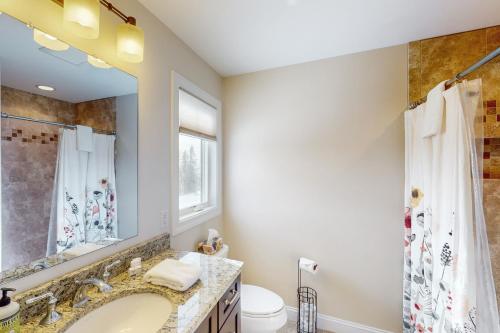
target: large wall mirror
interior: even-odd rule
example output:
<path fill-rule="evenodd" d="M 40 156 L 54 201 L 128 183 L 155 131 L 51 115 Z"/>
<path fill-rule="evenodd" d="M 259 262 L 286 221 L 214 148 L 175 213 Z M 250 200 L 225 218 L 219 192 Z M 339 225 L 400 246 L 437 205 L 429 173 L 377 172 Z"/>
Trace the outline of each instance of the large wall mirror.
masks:
<path fill-rule="evenodd" d="M 119 242 L 137 235 L 137 131 L 138 115 L 136 78 L 58 40 L 3 13 L 0 18 L 1 149 L 1 191 L 0 252 L 1 282 L 6 282 Z"/>

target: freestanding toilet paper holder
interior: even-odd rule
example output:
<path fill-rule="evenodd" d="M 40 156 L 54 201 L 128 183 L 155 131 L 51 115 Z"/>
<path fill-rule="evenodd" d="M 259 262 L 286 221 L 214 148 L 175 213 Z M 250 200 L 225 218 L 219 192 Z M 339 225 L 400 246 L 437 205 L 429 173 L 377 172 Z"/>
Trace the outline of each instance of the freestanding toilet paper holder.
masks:
<path fill-rule="evenodd" d="M 312 288 L 306 286 L 302 286 L 302 282 L 301 275 L 302 271 L 301 266 L 301 260 L 300 258 L 297 265 L 298 279 L 297 295 L 298 305 L 297 328 L 297 333 L 316 333 L 317 329 L 317 292 Z"/>

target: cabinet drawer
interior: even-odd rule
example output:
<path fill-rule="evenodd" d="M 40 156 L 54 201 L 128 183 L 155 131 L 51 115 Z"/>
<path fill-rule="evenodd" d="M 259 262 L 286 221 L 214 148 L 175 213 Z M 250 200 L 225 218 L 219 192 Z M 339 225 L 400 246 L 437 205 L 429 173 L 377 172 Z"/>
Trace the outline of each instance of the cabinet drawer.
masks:
<path fill-rule="evenodd" d="M 238 300 L 237 304 L 233 307 L 232 312 L 228 315 L 226 320 L 221 329 L 220 327 L 219 333 L 241 333 L 241 320 L 240 301 Z"/>
<path fill-rule="evenodd" d="M 236 279 L 219 301 L 218 304 L 218 328 L 221 329 L 233 309 L 239 301 L 240 297 L 241 289 L 240 275 Z"/>

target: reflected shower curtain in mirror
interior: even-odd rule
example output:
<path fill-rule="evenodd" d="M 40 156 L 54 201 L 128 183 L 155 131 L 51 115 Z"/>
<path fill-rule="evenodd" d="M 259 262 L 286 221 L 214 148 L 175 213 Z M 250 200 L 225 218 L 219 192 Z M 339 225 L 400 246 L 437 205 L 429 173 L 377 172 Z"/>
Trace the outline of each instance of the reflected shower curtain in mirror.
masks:
<path fill-rule="evenodd" d="M 114 151 L 115 137 L 111 135 L 92 134 L 93 146 L 92 152 L 78 150 L 76 130 L 60 129 L 60 136 L 50 219 L 47 249 L 47 255 L 51 255 L 90 243 L 97 243 L 106 239 L 117 237 L 116 195 L 115 188 L 115 170 Z"/>
<path fill-rule="evenodd" d="M 404 251 L 405 260 L 403 314 L 404 332 L 465 333 L 475 332 L 486 333 L 500 333 L 498 313 L 488 248 L 481 196 L 481 185 L 475 137 L 475 119 L 482 115 L 481 86 L 480 80 L 458 84 L 445 91 L 435 89 L 428 96 L 427 103 L 405 113 L 406 174 L 405 179 L 405 228 Z"/>
<path fill-rule="evenodd" d="M 115 178 L 115 139 L 114 135 L 93 134 L 94 140 L 94 149 L 89 155 L 87 174 L 85 216 L 86 242 L 96 243 L 106 238 L 117 238 L 118 232 L 117 227 Z"/>

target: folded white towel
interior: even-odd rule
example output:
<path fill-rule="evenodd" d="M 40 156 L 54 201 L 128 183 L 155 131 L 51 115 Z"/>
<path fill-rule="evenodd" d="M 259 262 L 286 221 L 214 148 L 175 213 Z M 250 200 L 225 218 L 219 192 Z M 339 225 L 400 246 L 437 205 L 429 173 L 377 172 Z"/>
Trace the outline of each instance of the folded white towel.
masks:
<path fill-rule="evenodd" d="M 201 269 L 198 264 L 181 262 L 177 260 L 170 259 L 166 259 L 161 262 L 149 270 L 144 276 L 144 280 L 153 284 L 167 287 L 179 291 L 184 291 L 191 287 L 199 278 L 201 274 Z"/>
<path fill-rule="evenodd" d="M 77 149 L 81 151 L 92 152 L 93 150 L 93 131 L 91 127 L 90 127 L 78 125 L 75 127 L 77 128 L 76 132 L 77 136 Z"/>
<path fill-rule="evenodd" d="M 443 124 L 443 117 L 444 113 L 445 101 L 443 94 L 445 90 L 445 82 L 447 81 L 442 81 L 428 93 L 427 98 L 425 105 L 424 122 L 424 126 L 422 135 L 424 138 L 427 137 L 433 136 L 441 132 Z"/>
<path fill-rule="evenodd" d="M 102 245 L 93 243 L 87 243 L 66 250 L 62 252 L 63 257 L 66 259 L 71 259 L 94 251 L 102 248 L 106 245 Z"/>

